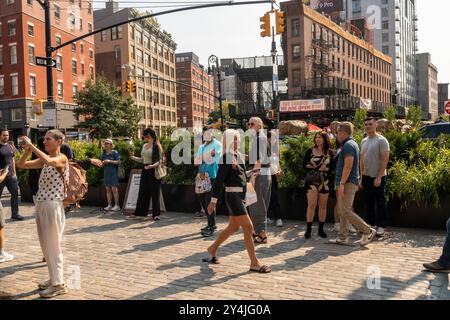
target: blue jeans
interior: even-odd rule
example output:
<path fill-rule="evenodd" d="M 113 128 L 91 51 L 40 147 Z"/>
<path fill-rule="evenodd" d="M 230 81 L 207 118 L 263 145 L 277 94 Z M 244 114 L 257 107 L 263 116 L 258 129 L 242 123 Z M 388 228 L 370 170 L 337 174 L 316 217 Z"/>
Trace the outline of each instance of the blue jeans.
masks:
<path fill-rule="evenodd" d="M 2 194 L 5 186 L 6 186 L 11 195 L 11 216 L 16 218 L 19 214 L 19 205 L 18 186 L 18 182 L 17 177 L 7 176 L 5 180 L 0 184 L 0 197 Z"/>
<path fill-rule="evenodd" d="M 442 255 L 439 260 L 439 264 L 444 267 L 450 268 L 450 218 L 447 222 L 446 228 L 447 230 L 447 236 L 444 244 L 443 251 Z"/>

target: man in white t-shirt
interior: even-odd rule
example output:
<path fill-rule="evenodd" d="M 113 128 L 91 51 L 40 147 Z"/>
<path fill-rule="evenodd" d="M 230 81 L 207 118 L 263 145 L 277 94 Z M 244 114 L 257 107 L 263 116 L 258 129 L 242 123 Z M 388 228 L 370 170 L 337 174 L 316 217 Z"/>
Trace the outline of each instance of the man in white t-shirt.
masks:
<path fill-rule="evenodd" d="M 389 161 L 390 151 L 389 143 L 386 138 L 377 132 L 377 123 L 375 118 L 367 118 L 365 121 L 365 130 L 368 136 L 362 140 L 361 145 L 360 170 L 360 186 L 363 190 L 368 217 L 368 221 L 372 226 L 376 226 L 378 236 L 383 236 L 387 225 L 388 217 L 387 203 L 385 193 L 386 195 L 387 172 L 386 168 Z"/>

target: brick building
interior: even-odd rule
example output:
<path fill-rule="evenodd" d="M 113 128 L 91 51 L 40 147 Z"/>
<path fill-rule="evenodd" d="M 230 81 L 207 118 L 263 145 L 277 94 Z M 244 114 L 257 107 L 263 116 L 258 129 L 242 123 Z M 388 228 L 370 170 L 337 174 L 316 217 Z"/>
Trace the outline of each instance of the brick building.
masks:
<path fill-rule="evenodd" d="M 201 127 L 207 124 L 209 115 L 214 109 L 214 88 L 213 77 L 208 74 L 200 63 L 198 56 L 191 52 L 176 54 L 176 69 L 178 85 L 177 83 L 177 90 L 178 126 L 188 128 L 197 127 Z"/>
<path fill-rule="evenodd" d="M 350 115 L 358 108 L 363 107 L 376 114 L 381 114 L 391 102 L 391 74 L 392 58 L 374 49 L 371 44 L 345 30 L 335 23 L 328 17 L 311 9 L 298 1 L 282 2 L 281 7 L 286 14 L 286 30 L 283 35 L 283 49 L 286 65 L 288 69 L 288 99 L 310 99 L 325 98 L 325 109 L 323 113 L 332 114 Z"/>
<path fill-rule="evenodd" d="M 107 30 L 95 35 L 97 72 L 103 75 L 120 89 L 122 83 L 128 79 L 135 80 L 136 85 L 135 100 L 142 113 L 142 119 L 139 124 L 141 132 L 145 127 L 153 127 L 159 135 L 164 134 L 166 127 L 177 127 L 176 108 L 176 93 L 175 54 L 176 44 L 168 33 L 162 30 L 156 20 L 150 19 L 145 19 Z M 137 17 L 141 16 L 145 13 L 131 8 L 126 8 L 119 10 L 119 3 L 115 1 L 108 1 L 105 9 L 96 10 L 94 14 L 95 28 L 98 29 Z"/>
<path fill-rule="evenodd" d="M 45 110 L 44 115 L 36 115 L 32 110 L 32 101 L 36 99 L 47 99 L 46 74 L 46 68 L 35 64 L 35 57 L 45 57 L 45 39 L 44 10 L 37 1 L 29 0 L 7 0 L 0 2 L 0 126 L 10 128 L 14 136 L 22 134 L 24 126 L 28 123 L 33 133 L 41 126 L 53 126 L 56 120 L 56 126 L 66 131 L 77 123 L 72 110 L 77 106 L 73 99 L 74 94 L 83 87 L 86 80 L 90 78 L 94 79 L 95 64 L 94 59 L 94 38 L 90 37 L 61 49 L 53 54 L 57 64 L 53 71 L 54 89 L 54 98 L 56 102 L 57 110 Z M 93 11 L 91 2 L 75 0 L 51 2 L 51 20 L 52 46 L 55 46 L 93 30 Z"/>

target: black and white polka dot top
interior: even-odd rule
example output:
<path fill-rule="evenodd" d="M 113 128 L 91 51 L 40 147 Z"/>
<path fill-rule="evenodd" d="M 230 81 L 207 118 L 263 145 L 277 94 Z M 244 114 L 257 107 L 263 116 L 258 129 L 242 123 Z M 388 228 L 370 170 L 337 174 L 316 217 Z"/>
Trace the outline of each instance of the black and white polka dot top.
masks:
<path fill-rule="evenodd" d="M 40 175 L 39 182 L 39 188 L 36 197 L 36 201 L 63 201 L 65 198 L 65 187 L 64 182 L 61 175 L 56 168 L 48 165 L 44 165 Z M 67 184 L 69 180 L 69 169 L 67 166 L 64 170 L 64 176 Z"/>

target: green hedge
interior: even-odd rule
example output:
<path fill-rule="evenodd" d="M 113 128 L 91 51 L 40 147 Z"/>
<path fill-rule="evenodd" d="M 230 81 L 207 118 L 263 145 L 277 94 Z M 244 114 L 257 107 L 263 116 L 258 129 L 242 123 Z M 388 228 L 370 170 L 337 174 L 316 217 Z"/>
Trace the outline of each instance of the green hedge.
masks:
<path fill-rule="evenodd" d="M 389 198 L 396 197 L 402 199 L 404 207 L 414 202 L 420 205 L 438 207 L 441 196 L 450 192 L 450 168 L 448 164 L 450 160 L 450 136 L 443 136 L 435 140 L 422 140 L 419 133 L 415 132 L 405 134 L 397 132 L 390 132 L 385 134 L 390 143 L 391 149 L 391 158 L 388 168 L 389 176 L 387 188 Z M 281 154 L 280 159 L 283 172 L 281 187 L 286 188 L 300 188 L 304 186 L 304 179 L 306 172 L 302 165 L 304 156 L 307 149 L 313 146 L 313 135 L 305 136 L 286 137 L 282 140 L 280 146 Z M 172 150 L 180 141 L 172 141 L 168 138 L 162 138 L 161 142 L 167 160 L 168 176 L 164 179 L 164 183 L 193 185 L 197 169 L 193 164 L 187 164 L 175 165 L 171 160 Z M 142 147 L 142 141 L 136 141 L 133 145 L 123 142 L 115 142 L 116 148 L 119 152 L 127 174 L 133 169 L 141 167 L 138 163 L 130 160 L 130 151 L 133 150 L 135 154 L 139 154 Z M 101 149 L 98 142 L 91 143 L 72 141 L 70 145 L 74 151 L 76 161 L 88 158 L 98 158 L 101 154 Z M 102 175 L 102 169 L 92 167 L 87 173 L 89 185 L 97 185 L 101 183 Z M 18 170 L 19 179 L 22 184 L 27 181 L 27 171 Z M 358 131 L 355 135 L 355 139 L 359 144 L 363 137 L 362 132 Z M 191 135 L 191 145 L 193 145 L 193 135 Z M 194 151 L 192 147 L 192 157 Z"/>

